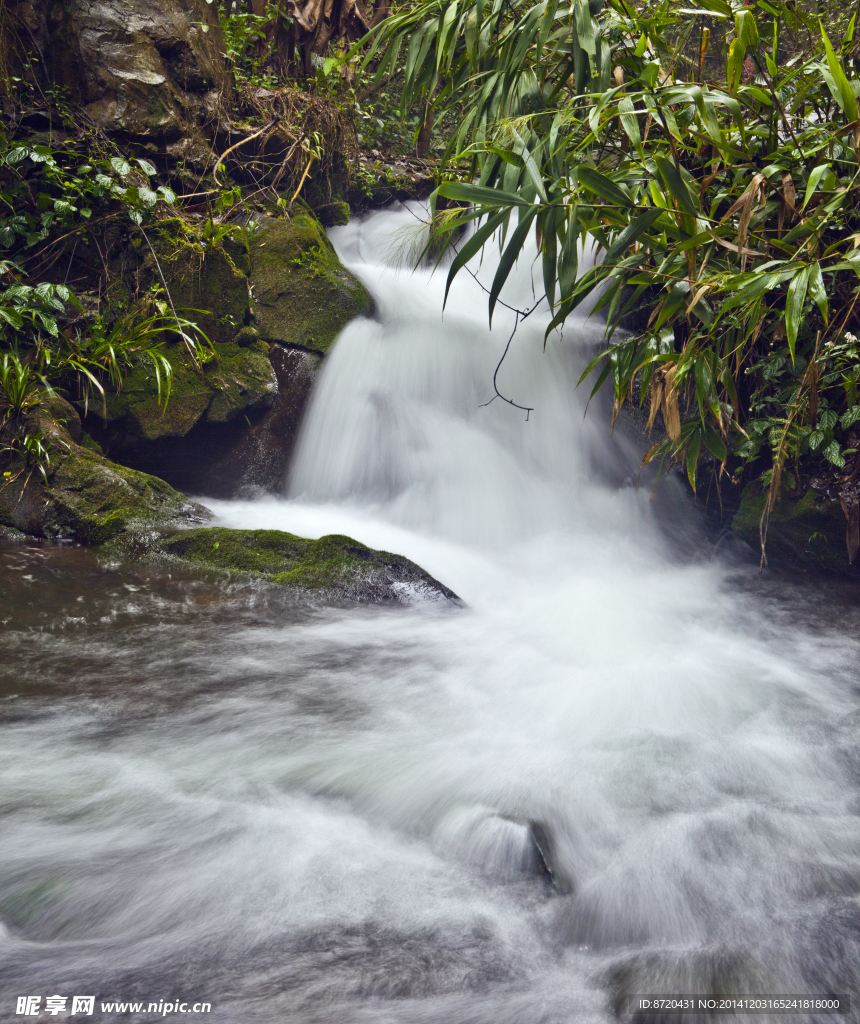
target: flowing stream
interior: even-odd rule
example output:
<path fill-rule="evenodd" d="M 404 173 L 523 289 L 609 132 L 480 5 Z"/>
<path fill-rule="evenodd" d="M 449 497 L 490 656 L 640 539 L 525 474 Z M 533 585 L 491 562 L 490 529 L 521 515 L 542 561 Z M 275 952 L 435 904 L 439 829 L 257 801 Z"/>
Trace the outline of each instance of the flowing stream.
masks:
<path fill-rule="evenodd" d="M 697 532 L 694 513 L 677 484 L 636 487 L 639 455 L 633 441 L 609 437 L 607 418 L 573 387 L 602 328 L 578 320 L 544 344 L 540 310 L 520 324 L 497 378 L 500 393 L 533 410 L 529 415 L 493 396 L 493 374 L 514 324 L 502 307 L 487 330 L 485 293 L 461 273 L 441 314 L 445 274 L 391 267 L 415 225 L 414 212 L 400 208 L 331 232 L 339 252 L 375 295 L 379 319 L 353 322 L 328 356 L 314 394 L 285 498 L 208 503 L 226 526 L 284 529 L 307 537 L 339 532 L 412 558 L 462 597 L 463 608 L 318 608 L 246 582 L 109 563 L 75 546 L 1 548 L 3 657 L 0 669 L 0 1021 L 15 1020 L 15 997 L 29 993 L 97 996 L 95 1020 L 154 1020 L 157 1013 L 98 1010 L 101 1000 L 212 1002 L 207 1020 L 239 1024 L 591 1024 L 629 1018 L 625 998 L 633 993 L 860 995 L 860 702 L 856 587 L 758 577 L 756 564 L 717 549 Z M 522 266 L 502 297 L 513 307 L 532 304 L 530 268 Z M 833 1020 L 805 1013 L 763 1020 Z M 475 273 L 491 281 L 490 253 Z"/>

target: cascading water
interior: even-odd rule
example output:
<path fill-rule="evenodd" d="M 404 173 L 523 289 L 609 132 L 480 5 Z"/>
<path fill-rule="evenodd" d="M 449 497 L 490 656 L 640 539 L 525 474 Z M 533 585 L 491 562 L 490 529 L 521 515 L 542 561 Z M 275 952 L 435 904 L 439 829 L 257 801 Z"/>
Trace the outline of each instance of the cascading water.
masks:
<path fill-rule="evenodd" d="M 659 512 L 636 480 L 638 458 L 585 407 L 574 385 L 598 328 L 574 322 L 544 350 L 539 312 L 521 324 L 498 376 L 499 390 L 531 414 L 493 398 L 493 375 L 514 318 L 501 308 L 487 331 L 485 293 L 462 273 L 441 316 L 444 275 L 391 269 L 388 257 L 414 216 L 401 208 L 333 232 L 342 257 L 375 294 L 379 319 L 351 324 L 328 357 L 309 411 L 286 499 L 216 503 L 225 526 L 282 528 L 308 537 L 337 532 L 411 557 L 463 597 L 464 609 L 303 610 L 258 589 L 87 568 L 82 554 L 5 556 L 15 588 L 3 693 L 10 694 L 1 749 L 5 838 L 0 874 L 2 1007 L 29 989 L 127 999 L 210 999 L 212 1020 L 416 1024 L 548 1024 L 629 1019 L 623 997 L 633 993 L 858 994 L 860 858 L 856 607 L 810 586 L 760 585 L 751 570 L 691 556 L 682 499 L 668 486 Z M 502 297 L 514 307 L 534 302 L 526 266 Z M 39 693 L 17 683 L 24 672 L 40 679 Z M 43 581 L 50 617 L 34 594 Z"/>

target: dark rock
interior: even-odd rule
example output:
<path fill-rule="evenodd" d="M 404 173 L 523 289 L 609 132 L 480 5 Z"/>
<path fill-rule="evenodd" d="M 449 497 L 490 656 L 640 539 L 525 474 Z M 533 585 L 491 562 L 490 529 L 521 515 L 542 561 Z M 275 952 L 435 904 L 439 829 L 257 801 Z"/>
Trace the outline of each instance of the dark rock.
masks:
<path fill-rule="evenodd" d="M 218 447 L 208 459 L 203 451 L 195 464 L 208 467 L 197 486 L 185 486 L 188 490 L 225 497 L 263 492 L 278 493 L 284 489 L 288 470 L 298 437 L 302 420 L 321 361 L 320 355 L 298 349 L 287 349 L 273 343 L 269 349 L 269 357 L 277 378 L 278 389 L 274 404 L 259 421 L 248 426 L 234 439 L 222 434 Z"/>
<path fill-rule="evenodd" d="M 223 53 L 225 48 L 215 8 L 201 0 L 75 0 L 60 4 L 50 4 L 45 0 L 22 0 L 7 14 L 26 26 L 30 42 L 42 53 L 42 70 L 52 85 L 66 88 L 71 103 L 82 108 L 97 128 L 138 137 L 195 138 L 195 126 L 214 119 L 220 98 L 229 85 Z"/>
<path fill-rule="evenodd" d="M 349 223 L 351 216 L 350 208 L 348 203 L 341 201 L 334 201 L 317 208 L 314 211 L 323 225 L 327 227 L 344 226 Z"/>
<path fill-rule="evenodd" d="M 303 211 L 294 215 L 291 221 L 266 220 L 250 240 L 251 277 L 257 326 L 263 340 L 324 354 L 344 327 L 355 318 L 373 314 L 373 302 L 365 288 L 339 261 L 333 247 L 315 217 Z"/>
<path fill-rule="evenodd" d="M 810 489 L 800 497 L 794 498 L 783 495 L 777 502 L 769 517 L 766 550 L 769 561 L 782 562 L 796 566 L 854 575 L 858 570 L 849 564 L 846 543 L 846 518 L 839 504 Z M 743 490 L 740 505 L 732 521 L 732 530 L 756 550 L 760 550 L 760 523 L 767 493 L 759 484 L 749 484 Z"/>
<path fill-rule="evenodd" d="M 175 558 L 211 569 L 258 578 L 270 583 L 310 593 L 327 602 L 393 603 L 407 605 L 425 601 L 459 604 L 457 596 L 414 563 L 401 556 L 371 549 L 346 536 L 330 535 L 317 540 L 308 540 L 277 530 L 235 530 L 219 528 L 188 529 L 172 536 L 152 540 L 148 552 L 150 558 Z"/>
<path fill-rule="evenodd" d="M 50 460 L 46 467 L 47 483 L 35 465 L 6 456 L 4 470 L 10 474 L 0 486 L 0 526 L 38 537 L 53 538 L 73 538 L 83 543 L 101 544 L 127 530 L 181 525 L 204 522 L 211 517 L 207 509 L 190 501 L 163 481 L 152 476 L 116 465 L 94 451 L 75 442 L 74 437 L 81 437 L 80 422 L 73 408 L 57 396 L 35 410 L 20 427 L 32 435 L 40 431 Z M 13 428 L 7 424 L 4 439 L 9 440 Z"/>

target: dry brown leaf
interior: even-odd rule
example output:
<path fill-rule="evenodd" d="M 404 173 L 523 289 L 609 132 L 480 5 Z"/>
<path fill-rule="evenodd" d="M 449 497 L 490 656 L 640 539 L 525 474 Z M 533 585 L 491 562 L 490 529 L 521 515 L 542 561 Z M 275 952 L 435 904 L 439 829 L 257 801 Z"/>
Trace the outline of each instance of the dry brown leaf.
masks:
<path fill-rule="evenodd" d="M 663 416 L 667 431 L 672 441 L 675 442 L 679 440 L 681 433 L 680 413 L 679 408 L 677 390 L 674 383 L 674 379 L 677 367 L 673 364 L 665 370 L 665 385 L 663 397 Z"/>
<path fill-rule="evenodd" d="M 763 257 L 765 254 L 747 247 L 740 249 L 737 245 L 719 237 L 711 230 L 707 229 L 712 238 L 720 244 L 731 251 L 745 255 Z"/>

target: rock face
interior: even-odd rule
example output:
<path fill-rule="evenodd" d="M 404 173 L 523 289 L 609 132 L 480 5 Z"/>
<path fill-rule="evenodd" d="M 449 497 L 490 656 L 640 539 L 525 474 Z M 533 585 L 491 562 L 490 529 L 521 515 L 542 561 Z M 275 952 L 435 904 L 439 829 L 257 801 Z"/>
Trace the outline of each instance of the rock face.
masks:
<path fill-rule="evenodd" d="M 155 542 L 149 550 L 152 554 L 177 558 L 209 568 L 260 578 L 271 583 L 311 593 L 324 601 L 410 604 L 427 601 L 459 605 L 457 596 L 414 563 L 401 556 L 371 549 L 348 537 L 332 535 L 313 541 L 275 530 L 232 530 L 218 527 L 186 530 Z"/>
<path fill-rule="evenodd" d="M 267 219 L 256 232 L 237 229 L 217 242 L 201 246 L 195 227 L 177 219 L 162 220 L 149 234 L 155 254 L 146 253 L 138 266 L 142 280 L 157 284 L 163 272 L 178 312 L 198 324 L 213 344 L 202 366 L 195 365 L 181 340 L 164 348 L 174 370 L 168 406 L 159 401 L 155 377 L 142 366 L 129 375 L 121 391 L 86 407 L 85 427 L 109 457 L 158 476 L 184 491 L 221 497 L 262 490 L 281 491 L 304 411 L 323 354 L 353 317 L 371 312 L 374 304 L 363 286 L 339 261 L 319 221 L 308 211 L 299 209 L 292 221 Z M 119 283 L 131 276 L 126 254 L 116 261 L 115 278 Z"/>
<path fill-rule="evenodd" d="M 349 322 L 359 316 L 373 314 L 373 302 L 365 288 L 341 263 L 319 222 L 309 213 L 299 212 L 289 221 L 266 221 L 250 240 L 251 273 L 257 326 L 262 338 L 271 343 L 300 348 L 322 355 Z"/>
<path fill-rule="evenodd" d="M 769 558 L 780 559 L 797 566 L 855 575 L 858 567 L 849 565 L 846 544 L 846 518 L 838 503 L 823 498 L 811 489 L 796 500 L 783 495 L 776 504 L 769 518 L 766 549 Z M 766 492 L 749 484 L 743 491 L 740 506 L 732 521 L 732 530 L 758 552 L 760 546 L 759 525 L 766 498 Z"/>
<path fill-rule="evenodd" d="M 202 0 L 68 0 L 60 5 L 42 0 L 22 0 L 13 10 L 26 27 L 33 43 L 43 52 L 45 72 L 53 85 L 65 86 L 72 104 L 82 107 L 95 125 L 102 129 L 137 137 L 160 137 L 179 142 L 195 136 L 195 126 L 214 119 L 219 98 L 228 87 L 223 40 L 215 8 Z"/>
<path fill-rule="evenodd" d="M 24 425 L 30 433 L 40 430 L 51 460 L 46 470 L 47 485 L 36 467 L 15 459 L 3 468 L 11 474 L 0 487 L 0 526 L 19 530 L 26 534 L 49 538 L 68 537 L 90 545 L 104 543 L 128 529 L 201 523 L 212 517 L 208 510 L 190 501 L 158 478 L 113 464 L 95 450 L 77 442 L 83 439 L 79 418 L 73 407 L 59 397 L 54 397 L 38 408 Z"/>

